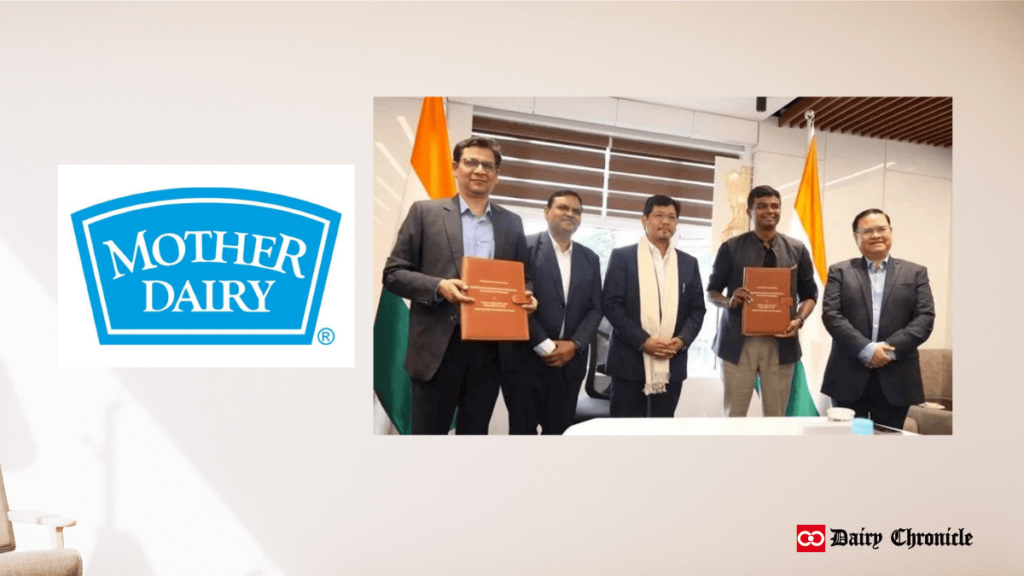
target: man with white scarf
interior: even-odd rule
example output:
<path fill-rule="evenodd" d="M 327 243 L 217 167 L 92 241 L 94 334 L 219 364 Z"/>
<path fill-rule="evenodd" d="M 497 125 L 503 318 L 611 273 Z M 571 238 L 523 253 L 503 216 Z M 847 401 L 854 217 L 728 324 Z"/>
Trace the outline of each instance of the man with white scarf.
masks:
<path fill-rule="evenodd" d="M 679 204 L 669 196 L 655 195 L 646 201 L 641 219 L 645 232 L 639 243 L 612 250 L 604 283 L 603 310 L 613 329 L 605 370 L 611 377 L 611 417 L 673 417 L 686 376 L 687 348 L 696 338 L 701 328 L 706 310 L 697 260 L 693 256 L 672 247 L 679 214 Z"/>

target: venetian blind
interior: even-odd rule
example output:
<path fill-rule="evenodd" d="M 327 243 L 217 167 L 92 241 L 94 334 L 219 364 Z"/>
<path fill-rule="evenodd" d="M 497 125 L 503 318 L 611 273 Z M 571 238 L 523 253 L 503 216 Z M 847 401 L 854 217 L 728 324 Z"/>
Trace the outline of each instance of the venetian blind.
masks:
<path fill-rule="evenodd" d="M 600 214 L 604 205 L 611 216 L 635 216 L 641 214 L 645 200 L 653 194 L 663 194 L 680 201 L 682 222 L 711 226 L 711 218 L 715 155 L 734 158 L 738 156 L 681 146 L 622 138 L 481 116 L 473 119 L 473 134 L 496 139 L 500 144 L 503 157 L 499 183 L 492 196 L 504 205 L 542 207 L 552 192 L 566 188 L 572 189 L 583 197 L 585 213 Z"/>

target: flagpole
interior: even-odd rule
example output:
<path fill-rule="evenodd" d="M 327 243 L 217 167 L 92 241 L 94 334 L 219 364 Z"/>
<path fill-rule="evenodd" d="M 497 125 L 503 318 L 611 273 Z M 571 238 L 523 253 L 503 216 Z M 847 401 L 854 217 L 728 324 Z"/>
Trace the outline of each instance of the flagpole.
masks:
<path fill-rule="evenodd" d="M 794 235 L 805 243 L 811 253 L 814 270 L 814 280 L 820 295 L 825 281 L 824 241 L 821 212 L 820 186 L 818 178 L 814 123 L 815 113 L 811 109 L 803 113 L 807 126 L 807 156 L 795 206 L 798 218 L 794 226 Z M 804 351 L 803 357 L 796 362 L 787 416 L 814 416 L 823 414 L 828 407 L 820 391 L 821 375 L 827 359 L 824 330 L 820 322 L 820 305 L 813 310 L 814 320 L 801 328 Z"/>
<path fill-rule="evenodd" d="M 808 133 L 807 142 L 808 146 L 809 146 L 814 136 L 814 120 L 815 114 L 813 110 L 809 110 L 804 113 L 805 120 L 808 122 Z"/>

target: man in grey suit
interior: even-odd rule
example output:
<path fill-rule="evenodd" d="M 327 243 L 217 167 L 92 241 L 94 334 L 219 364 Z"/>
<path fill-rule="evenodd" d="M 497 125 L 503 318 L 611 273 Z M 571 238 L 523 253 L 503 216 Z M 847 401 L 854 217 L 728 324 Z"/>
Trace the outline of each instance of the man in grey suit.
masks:
<path fill-rule="evenodd" d="M 834 405 L 853 409 L 858 417 L 864 417 L 886 426 L 901 429 L 910 406 L 924 401 L 918 347 L 927 340 L 933 328 L 935 309 L 926 268 L 911 262 L 890 257 L 893 233 L 889 216 L 877 209 L 868 209 L 857 215 L 853 222 L 854 239 L 863 256 L 830 266 L 823 301 L 823 321 L 833 341 L 821 391 L 832 397 Z"/>
<path fill-rule="evenodd" d="M 410 209 L 384 270 L 383 288 L 411 301 L 408 351 L 404 364 L 412 383 L 412 433 L 417 434 L 447 434 L 457 407 L 456 434 L 486 434 L 499 391 L 498 373 L 503 359 L 509 364 L 510 344 L 462 341 L 459 329 L 459 304 L 474 301 L 465 293 L 468 288 L 460 279 L 460 263 L 463 255 L 526 262 L 526 246 L 521 217 L 488 201 L 497 182 L 501 161 L 500 147 L 496 141 L 485 138 L 471 138 L 458 143 L 454 148 L 452 168 L 458 195 L 452 198 L 416 202 Z M 528 291 L 532 302 L 522 306 L 532 314 L 538 303 Z"/>
<path fill-rule="evenodd" d="M 570 239 L 580 225 L 582 214 L 582 198 L 573 190 L 561 190 L 552 194 L 544 211 L 549 230 L 527 237 L 529 259 L 528 275 L 533 282 L 533 291 L 539 302 L 538 310 L 530 318 L 530 341 L 517 347 L 521 359 L 513 376 L 503 380 L 502 393 L 509 412 L 510 434 L 535 434 L 539 423 L 543 434 L 560 434 L 574 422 L 577 398 L 587 367 L 587 350 L 594 338 L 601 319 L 601 291 L 600 260 L 592 250 Z"/>

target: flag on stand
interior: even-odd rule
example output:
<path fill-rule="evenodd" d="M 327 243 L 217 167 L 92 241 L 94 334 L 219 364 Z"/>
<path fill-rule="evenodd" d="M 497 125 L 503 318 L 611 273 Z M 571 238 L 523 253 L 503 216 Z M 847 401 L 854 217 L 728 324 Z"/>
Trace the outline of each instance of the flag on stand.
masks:
<path fill-rule="evenodd" d="M 819 299 L 812 318 L 808 319 L 801 331 L 804 336 L 801 340 L 804 350 L 803 358 L 796 363 L 786 416 L 819 416 L 820 374 L 823 374 L 828 352 L 825 348 L 825 343 L 829 342 L 820 322 L 820 304 L 827 273 L 816 147 L 816 138 L 812 137 L 809 146 L 805 165 L 795 203 L 799 224 L 794 226 L 791 236 L 803 241 L 810 251 L 813 264 L 816 271 Z M 812 373 L 809 380 L 808 371 Z"/>
<path fill-rule="evenodd" d="M 806 233 L 813 262 L 822 285 L 827 281 L 827 272 L 819 181 L 817 165 L 816 138 L 812 138 L 810 144 L 800 186 L 796 198 L 795 207 L 803 229 Z"/>
<path fill-rule="evenodd" d="M 411 433 L 411 382 L 403 366 L 408 346 L 409 324 L 409 306 L 407 301 L 383 289 L 374 324 L 374 392 L 395 427 L 402 435 Z M 455 195 L 456 191 L 451 168 L 452 159 L 442 97 L 425 97 L 423 102 L 410 161 L 411 169 L 407 180 L 396 230 L 400 227 L 413 203 L 420 200 L 443 198 Z"/>

